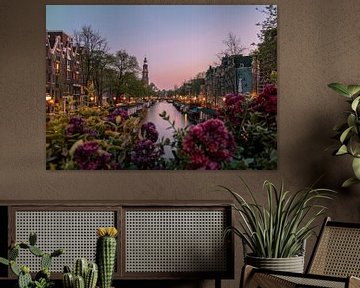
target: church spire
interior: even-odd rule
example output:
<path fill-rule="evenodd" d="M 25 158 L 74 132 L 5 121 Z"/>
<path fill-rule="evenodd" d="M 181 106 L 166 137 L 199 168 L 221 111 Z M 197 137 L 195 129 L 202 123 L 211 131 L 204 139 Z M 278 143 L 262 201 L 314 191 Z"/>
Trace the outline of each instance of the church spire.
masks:
<path fill-rule="evenodd" d="M 142 74 L 142 81 L 145 85 L 149 85 L 148 67 L 147 60 L 145 56 L 144 60 Z"/>

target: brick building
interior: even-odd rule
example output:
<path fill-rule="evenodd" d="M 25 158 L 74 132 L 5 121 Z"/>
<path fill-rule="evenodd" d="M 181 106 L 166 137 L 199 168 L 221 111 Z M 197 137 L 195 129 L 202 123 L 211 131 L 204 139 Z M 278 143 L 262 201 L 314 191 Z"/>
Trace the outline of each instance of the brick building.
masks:
<path fill-rule="evenodd" d="M 62 31 L 47 31 L 46 36 L 46 95 L 51 97 L 55 102 L 59 102 L 65 98 L 72 98 L 77 101 L 82 91 L 80 72 L 80 56 L 72 38 Z"/>

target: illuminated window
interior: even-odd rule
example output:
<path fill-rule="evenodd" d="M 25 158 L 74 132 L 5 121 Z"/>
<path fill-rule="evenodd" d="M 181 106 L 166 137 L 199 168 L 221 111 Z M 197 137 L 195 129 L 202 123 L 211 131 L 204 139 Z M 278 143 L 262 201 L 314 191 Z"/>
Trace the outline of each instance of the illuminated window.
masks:
<path fill-rule="evenodd" d="M 59 74 L 60 72 L 60 64 L 61 63 L 57 62 L 55 64 L 55 70 L 56 74 Z"/>

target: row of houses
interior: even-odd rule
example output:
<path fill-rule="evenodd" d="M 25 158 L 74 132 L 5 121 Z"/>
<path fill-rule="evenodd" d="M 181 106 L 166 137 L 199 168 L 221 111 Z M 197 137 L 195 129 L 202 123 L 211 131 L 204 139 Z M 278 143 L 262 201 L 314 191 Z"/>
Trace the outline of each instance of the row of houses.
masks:
<path fill-rule="evenodd" d="M 234 55 L 222 57 L 221 64 L 214 67 L 210 66 L 205 75 L 205 93 L 207 98 L 207 102 L 215 105 L 216 106 L 222 97 L 228 94 L 248 93 L 257 94 L 261 91 L 262 87 L 260 79 L 260 74 L 259 63 L 252 56 Z"/>
<path fill-rule="evenodd" d="M 185 86 L 184 93 L 188 95 L 194 95 L 206 99 L 206 104 L 213 106 L 219 105 L 223 96 L 230 94 L 245 93 L 258 94 L 262 89 L 259 64 L 252 56 L 234 55 L 222 57 L 220 65 L 214 66 L 210 66 L 206 72 L 184 84 Z M 85 94 L 84 88 L 87 84 L 82 77 L 81 66 L 82 48 L 75 44 L 72 38 L 62 31 L 47 31 L 46 44 L 46 96 L 57 102 L 71 96 L 81 101 L 81 95 Z M 146 61 L 143 66 L 147 65 Z"/>
<path fill-rule="evenodd" d="M 61 31 L 47 31 L 46 38 L 46 96 L 58 101 L 64 97 L 69 96 L 79 97 L 83 92 L 84 84 L 81 75 L 81 48 L 74 44 L 72 37 Z"/>

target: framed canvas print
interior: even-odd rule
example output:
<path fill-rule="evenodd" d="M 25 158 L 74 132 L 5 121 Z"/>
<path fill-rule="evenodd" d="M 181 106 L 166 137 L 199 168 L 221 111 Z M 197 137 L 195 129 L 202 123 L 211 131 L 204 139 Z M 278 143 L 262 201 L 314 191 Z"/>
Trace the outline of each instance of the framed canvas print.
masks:
<path fill-rule="evenodd" d="M 46 5 L 46 166 L 48 170 L 210 170 L 277 169 L 277 5 Z"/>

